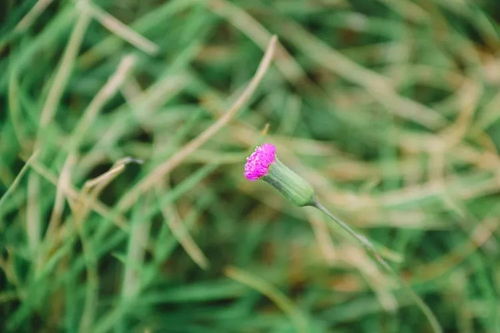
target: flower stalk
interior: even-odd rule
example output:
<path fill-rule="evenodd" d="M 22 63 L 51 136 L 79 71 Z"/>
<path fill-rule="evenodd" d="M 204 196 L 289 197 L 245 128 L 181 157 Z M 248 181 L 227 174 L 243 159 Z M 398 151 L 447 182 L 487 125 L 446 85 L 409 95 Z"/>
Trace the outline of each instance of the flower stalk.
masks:
<path fill-rule="evenodd" d="M 318 209 L 330 218 L 330 222 L 333 222 L 344 230 L 355 239 L 376 262 L 388 273 L 394 278 L 396 279 L 401 286 L 408 294 L 427 319 L 434 333 L 441 333 L 442 330 L 440 325 L 432 311 L 404 279 L 400 277 L 398 273 L 392 268 L 382 256 L 370 240 L 357 232 L 341 219 L 335 215 L 319 202 L 316 200 L 312 206 Z"/>
<path fill-rule="evenodd" d="M 354 230 L 351 226 L 335 215 L 317 200 L 316 196 L 312 187 L 307 181 L 290 169 L 276 157 L 276 146 L 266 143 L 257 147 L 253 153 L 248 157 L 245 166 L 245 177 L 251 181 L 262 179 L 274 187 L 286 198 L 298 207 L 310 206 L 315 207 L 329 217 L 330 226 L 333 223 L 339 226 L 358 242 L 373 259 L 388 273 L 397 280 L 402 287 L 408 294 L 428 320 L 430 325 L 435 333 L 441 333 L 442 330 L 439 323 L 431 310 L 413 290 L 409 284 L 404 281 L 394 269 L 390 266 L 370 240 L 363 235 Z"/>

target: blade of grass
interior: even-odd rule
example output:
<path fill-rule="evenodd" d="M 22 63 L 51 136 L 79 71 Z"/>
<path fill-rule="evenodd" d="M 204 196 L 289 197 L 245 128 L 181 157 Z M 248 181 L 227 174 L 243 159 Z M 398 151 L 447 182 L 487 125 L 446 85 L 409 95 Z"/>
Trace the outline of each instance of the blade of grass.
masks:
<path fill-rule="evenodd" d="M 159 46 L 153 42 L 139 34 L 117 19 L 93 3 L 87 2 L 89 3 L 85 3 L 84 10 L 88 10 L 93 17 L 106 28 L 113 33 L 136 47 L 137 48 L 150 55 L 155 55 L 159 50 Z"/>
<path fill-rule="evenodd" d="M 383 258 L 372 243 L 364 236 L 358 233 L 342 220 L 333 214 L 325 207 L 317 201 L 315 201 L 313 206 L 317 208 L 330 218 L 332 222 L 339 226 L 353 238 L 373 257 L 380 266 L 400 283 L 400 284 L 412 299 L 425 316 L 429 323 L 432 330 L 436 333 L 441 333 L 442 329 L 437 319 L 432 311 L 404 279 L 401 278 L 396 272 Z"/>
<path fill-rule="evenodd" d="M 255 75 L 244 90 L 239 97 L 224 114 L 224 115 L 215 122 L 194 139 L 184 146 L 169 159 L 158 166 L 138 184 L 124 195 L 118 204 L 119 210 L 127 210 L 136 201 L 139 196 L 155 184 L 169 172 L 180 164 L 187 157 L 195 151 L 226 125 L 235 115 L 237 112 L 251 97 L 267 71 L 271 63 L 274 53 L 275 47 L 277 40 L 276 36 L 272 36 L 267 49 L 263 57 Z"/>
<path fill-rule="evenodd" d="M 248 286 L 258 291 L 270 299 L 288 316 L 298 332 L 304 333 L 309 332 L 309 324 L 305 315 L 294 305 L 292 301 L 288 298 L 280 291 L 268 282 L 253 274 L 238 268 L 229 266 L 225 270 L 225 275 L 232 279 Z"/>

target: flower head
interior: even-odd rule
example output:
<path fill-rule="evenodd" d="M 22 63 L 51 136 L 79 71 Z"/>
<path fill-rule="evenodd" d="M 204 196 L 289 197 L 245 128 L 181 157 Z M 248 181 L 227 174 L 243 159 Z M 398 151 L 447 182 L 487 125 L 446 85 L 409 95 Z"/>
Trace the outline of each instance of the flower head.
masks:
<path fill-rule="evenodd" d="M 254 152 L 248 157 L 246 161 L 244 173 L 246 178 L 251 181 L 255 181 L 268 174 L 269 169 L 271 165 L 276 159 L 276 148 L 273 144 L 265 143 L 256 148 Z"/>
<path fill-rule="evenodd" d="M 279 160 L 276 155 L 276 147 L 270 143 L 265 143 L 255 149 L 255 150 L 247 159 L 244 173 L 246 178 L 251 181 L 262 179 L 274 187 L 293 203 L 298 206 L 309 206 L 314 204 L 314 192 L 309 183 L 290 169 Z"/>

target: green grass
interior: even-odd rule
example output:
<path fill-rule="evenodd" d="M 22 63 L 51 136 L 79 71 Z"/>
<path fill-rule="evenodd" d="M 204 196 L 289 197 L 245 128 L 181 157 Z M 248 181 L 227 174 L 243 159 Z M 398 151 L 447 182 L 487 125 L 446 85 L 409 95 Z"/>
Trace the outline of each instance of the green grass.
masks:
<path fill-rule="evenodd" d="M 500 205 L 500 65 L 499 6 L 496 1 L 394 0 L 245 1 L 241 0 L 91 1 L 4 0 L 0 4 L 0 297 L 0 331 L 11 332 L 403 332 L 430 332 L 429 324 L 409 295 L 360 248 L 339 230 L 328 229 L 326 217 L 310 208 L 296 209 L 264 182 L 248 183 L 242 176 L 243 161 L 254 146 L 266 140 L 277 145 L 280 159 L 312 183 L 323 203 L 374 241 L 396 271 L 430 307 L 445 332 L 500 332 Z M 279 37 L 272 62 L 252 81 L 273 34 Z"/>

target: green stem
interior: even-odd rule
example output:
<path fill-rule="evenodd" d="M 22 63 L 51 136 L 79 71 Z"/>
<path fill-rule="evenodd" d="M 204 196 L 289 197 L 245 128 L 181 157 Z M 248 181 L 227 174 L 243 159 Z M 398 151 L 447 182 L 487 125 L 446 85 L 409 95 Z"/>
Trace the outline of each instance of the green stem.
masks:
<path fill-rule="evenodd" d="M 355 239 L 359 242 L 359 243 L 377 262 L 381 266 L 392 276 L 396 279 L 403 288 L 410 296 L 411 298 L 426 317 L 432 329 L 436 333 L 442 333 L 442 329 L 434 314 L 421 298 L 411 287 L 407 282 L 402 279 L 396 271 L 384 260 L 370 240 L 369 240 L 364 236 L 358 233 L 341 219 L 332 213 L 324 206 L 315 199 L 311 206 L 315 207 L 325 214 L 335 223 Z"/>

